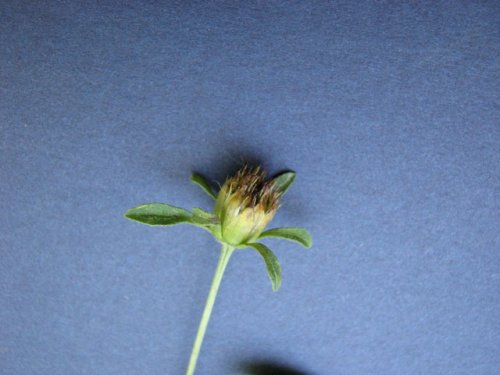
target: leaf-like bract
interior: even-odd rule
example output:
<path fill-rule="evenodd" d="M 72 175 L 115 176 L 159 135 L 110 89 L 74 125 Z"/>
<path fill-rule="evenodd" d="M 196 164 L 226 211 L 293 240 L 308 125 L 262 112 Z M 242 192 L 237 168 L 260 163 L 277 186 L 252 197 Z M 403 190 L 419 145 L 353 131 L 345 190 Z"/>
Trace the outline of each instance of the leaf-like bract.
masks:
<path fill-rule="evenodd" d="M 259 243 L 248 244 L 248 246 L 252 247 L 259 252 L 263 259 L 265 263 L 268 275 L 271 281 L 272 285 L 273 291 L 277 291 L 280 287 L 282 278 L 281 273 L 281 267 L 279 262 L 277 258 L 271 250 L 264 245 Z"/>
<path fill-rule="evenodd" d="M 272 237 L 284 239 L 296 242 L 300 244 L 306 248 L 310 248 L 312 245 L 312 239 L 309 233 L 303 228 L 275 228 L 262 232 L 258 239 L 260 239 L 268 237 Z"/>
<path fill-rule="evenodd" d="M 191 178 L 191 181 L 201 187 L 208 195 L 214 199 L 216 199 L 216 194 L 213 192 L 212 188 L 207 180 L 202 176 L 198 174 L 193 174 Z"/>
<path fill-rule="evenodd" d="M 184 209 L 161 203 L 151 203 L 138 206 L 128 210 L 125 214 L 125 217 L 138 222 L 154 226 L 158 226 L 173 225 L 185 222 L 189 222 L 193 215 Z"/>
<path fill-rule="evenodd" d="M 274 186 L 280 193 L 282 195 L 286 192 L 293 182 L 296 176 L 295 172 L 286 172 L 279 175 L 272 180 Z"/>

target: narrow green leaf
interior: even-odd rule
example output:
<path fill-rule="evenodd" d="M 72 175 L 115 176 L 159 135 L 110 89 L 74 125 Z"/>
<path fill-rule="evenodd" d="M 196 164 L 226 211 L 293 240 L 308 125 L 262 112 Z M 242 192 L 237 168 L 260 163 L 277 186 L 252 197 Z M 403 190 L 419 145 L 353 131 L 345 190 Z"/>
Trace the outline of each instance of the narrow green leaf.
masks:
<path fill-rule="evenodd" d="M 207 211 L 196 207 L 192 209 L 193 214 L 196 216 L 201 218 L 212 219 L 216 217 L 215 215 Z"/>
<path fill-rule="evenodd" d="M 191 180 L 194 183 L 201 187 L 208 195 L 214 199 L 216 199 L 216 194 L 213 192 L 212 188 L 208 182 L 204 177 L 196 173 L 192 175 Z"/>
<path fill-rule="evenodd" d="M 206 230 L 212 234 L 216 239 L 221 240 L 221 227 L 217 216 L 202 209 L 198 208 L 193 208 L 192 210 L 193 214 L 191 218 L 189 223 L 196 226 Z"/>
<path fill-rule="evenodd" d="M 281 273 L 281 267 L 279 262 L 277 258 L 271 250 L 264 245 L 259 243 L 247 244 L 257 250 L 261 255 L 265 263 L 268 275 L 271 281 L 272 285 L 273 291 L 277 291 L 280 287 L 282 278 Z"/>
<path fill-rule="evenodd" d="M 274 237 L 288 240 L 296 242 L 300 244 L 306 248 L 310 248 L 312 245 L 312 239 L 308 231 L 303 228 L 274 228 L 263 232 L 259 237 L 259 239 L 270 237 Z"/>
<path fill-rule="evenodd" d="M 209 225 L 213 225 L 218 223 L 218 220 L 216 216 L 202 209 L 198 208 L 193 208 L 192 210 L 193 214 L 190 221 L 194 224 L 197 225 L 202 225 L 204 226 Z"/>
<path fill-rule="evenodd" d="M 282 196 L 285 192 L 286 192 L 293 182 L 296 176 L 296 172 L 286 172 L 276 177 L 272 180 L 274 184 L 275 187 L 280 191 Z"/>
<path fill-rule="evenodd" d="M 184 209 L 161 203 L 151 203 L 138 206 L 128 210 L 125 214 L 127 218 L 144 224 L 153 225 L 172 225 L 185 222 L 189 222 L 192 216 L 189 212 Z"/>

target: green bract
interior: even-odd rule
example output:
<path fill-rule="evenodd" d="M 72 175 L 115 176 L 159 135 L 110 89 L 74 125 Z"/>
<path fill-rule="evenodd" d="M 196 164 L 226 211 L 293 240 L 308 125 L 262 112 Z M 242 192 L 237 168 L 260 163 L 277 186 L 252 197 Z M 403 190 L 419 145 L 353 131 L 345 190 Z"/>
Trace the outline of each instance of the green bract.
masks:
<path fill-rule="evenodd" d="M 252 169 L 245 166 L 232 177 L 228 178 L 221 188 L 217 195 L 213 191 L 211 185 L 205 178 L 198 174 L 192 176 L 191 181 L 198 185 L 211 197 L 215 199 L 215 205 L 212 213 L 206 211 L 199 208 L 193 208 L 191 212 L 184 209 L 161 203 L 152 203 L 140 205 L 127 211 L 124 215 L 130 219 L 145 224 L 157 226 L 163 226 L 186 223 L 200 227 L 208 231 L 221 243 L 231 248 L 253 248 L 260 253 L 264 261 L 273 286 L 273 290 L 278 290 L 281 283 L 281 270 L 278 260 L 270 249 L 256 241 L 268 237 L 274 237 L 294 241 L 307 248 L 312 246 L 311 236 L 304 228 L 276 228 L 265 231 L 266 227 L 277 212 L 280 199 L 291 185 L 295 178 L 295 172 L 287 172 L 269 180 L 265 180 L 265 175 L 259 167 Z"/>

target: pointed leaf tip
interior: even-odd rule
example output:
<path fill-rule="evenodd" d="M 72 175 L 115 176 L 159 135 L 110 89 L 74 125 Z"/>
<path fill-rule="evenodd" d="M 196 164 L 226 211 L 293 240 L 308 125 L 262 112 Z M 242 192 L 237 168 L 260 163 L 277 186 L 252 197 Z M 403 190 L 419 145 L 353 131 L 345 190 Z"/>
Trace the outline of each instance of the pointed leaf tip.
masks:
<path fill-rule="evenodd" d="M 296 176 L 295 172 L 290 171 L 281 174 L 276 177 L 272 180 L 276 189 L 278 189 L 282 195 L 287 191 L 293 182 Z"/>
<path fill-rule="evenodd" d="M 216 199 L 216 195 L 213 191 L 211 186 L 205 177 L 204 177 L 199 174 L 194 173 L 191 177 L 191 181 L 202 188 L 208 195 L 214 199 Z"/>
<path fill-rule="evenodd" d="M 272 284 L 273 291 L 277 292 L 276 291 L 280 288 L 282 280 L 282 276 L 280 263 L 274 253 L 268 248 L 265 245 L 258 243 L 247 244 L 252 247 L 259 252 L 263 259 L 264 260 L 269 278 Z"/>

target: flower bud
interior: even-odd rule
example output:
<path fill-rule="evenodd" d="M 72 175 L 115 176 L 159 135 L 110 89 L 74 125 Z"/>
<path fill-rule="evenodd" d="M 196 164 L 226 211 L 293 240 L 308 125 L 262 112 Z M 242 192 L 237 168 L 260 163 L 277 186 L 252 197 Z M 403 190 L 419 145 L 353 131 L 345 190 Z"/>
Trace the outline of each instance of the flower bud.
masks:
<path fill-rule="evenodd" d="M 221 237 L 222 241 L 234 246 L 251 243 L 258 239 L 259 236 L 274 216 L 279 206 L 279 199 L 281 194 L 272 181 L 266 181 L 264 172 L 258 167 L 251 169 L 247 165 L 237 172 L 235 176 L 228 178 L 223 185 L 217 197 L 214 210 L 215 214 L 219 219 L 221 224 Z"/>

